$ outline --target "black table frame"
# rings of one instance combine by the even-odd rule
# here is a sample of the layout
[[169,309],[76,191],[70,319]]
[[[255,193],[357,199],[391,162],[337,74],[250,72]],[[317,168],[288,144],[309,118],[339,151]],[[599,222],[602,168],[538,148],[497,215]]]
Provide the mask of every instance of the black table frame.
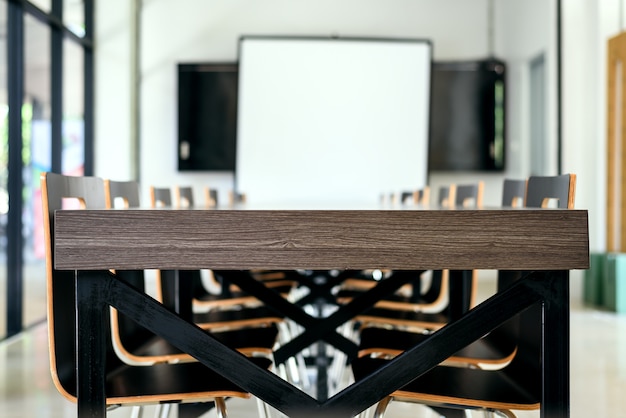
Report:
[[[522,279],[508,289],[494,296],[432,335],[428,341],[413,348],[395,359],[388,365],[323,402],[316,400],[274,374],[241,359],[242,355],[224,346],[193,324],[183,319],[136,289],[106,272],[94,271],[78,271],[76,275],[78,324],[78,372],[78,417],[106,417],[104,381],[106,310],[111,305],[143,326],[189,353],[203,363],[290,417],[310,417],[328,413],[335,417],[352,417],[427,371],[466,345],[478,339],[532,304],[539,302],[543,305],[543,398],[541,404],[541,417],[569,417],[569,284],[567,271],[535,272]],[[254,292],[259,282],[243,279],[247,276],[242,274],[236,282],[245,290]]]

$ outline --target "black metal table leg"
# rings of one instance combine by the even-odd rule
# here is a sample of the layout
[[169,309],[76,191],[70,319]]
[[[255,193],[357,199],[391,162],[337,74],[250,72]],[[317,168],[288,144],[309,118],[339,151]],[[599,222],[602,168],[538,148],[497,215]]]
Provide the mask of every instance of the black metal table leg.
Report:
[[570,355],[569,332],[570,323],[569,310],[569,272],[565,271],[547,272],[548,280],[544,289],[544,310],[543,341],[542,354],[543,398],[541,404],[541,418],[560,418],[569,416],[570,400]]
[[471,308],[472,282],[472,278],[473,272],[470,270],[449,270],[449,297],[448,312],[450,320],[455,320],[459,318]]
[[195,271],[183,270],[160,270],[161,280],[161,288],[163,299],[163,304],[176,312],[183,318],[191,321],[193,316],[192,310],[193,288],[193,282],[192,277]]
[[106,349],[105,322],[107,318],[104,310],[109,307],[105,304],[104,291],[101,285],[102,281],[98,277],[99,272],[77,272],[75,276],[76,288],[77,318],[77,360],[77,409],[79,418],[104,418],[106,414],[106,402],[105,387]]

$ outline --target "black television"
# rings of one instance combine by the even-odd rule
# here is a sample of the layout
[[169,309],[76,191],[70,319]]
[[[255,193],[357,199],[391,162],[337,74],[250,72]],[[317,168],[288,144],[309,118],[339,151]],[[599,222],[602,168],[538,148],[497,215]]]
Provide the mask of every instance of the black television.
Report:
[[180,63],[178,69],[178,171],[234,171],[236,163],[236,140],[238,77],[238,65],[234,63]]
[[493,59],[474,61],[447,61],[433,62],[429,150],[429,171],[500,171],[505,169],[505,64],[501,61]]

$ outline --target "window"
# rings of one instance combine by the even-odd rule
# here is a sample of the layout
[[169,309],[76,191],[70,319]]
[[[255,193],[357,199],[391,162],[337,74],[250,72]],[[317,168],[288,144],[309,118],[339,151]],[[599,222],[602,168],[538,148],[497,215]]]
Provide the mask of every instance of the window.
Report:
[[92,68],[92,40],[89,36],[93,10],[93,0],[44,0],[14,1],[0,0],[0,55],[9,59],[0,59],[0,198],[0,264],[0,321],[0,339],[18,332],[24,327],[44,320],[46,313],[45,258],[39,181],[41,172],[52,171],[78,175],[89,174],[90,166],[93,135],[86,121],[92,121],[93,105],[91,95],[84,93],[93,91]]
[[23,171],[22,215],[23,262],[24,268],[22,272],[24,294],[29,296],[24,298],[23,324],[27,326],[45,317],[46,309],[45,262],[40,197],[39,176],[42,171],[50,170],[51,152],[51,64],[50,60],[51,40],[51,31],[49,26],[27,14],[24,18],[24,93],[22,109],[22,157]]

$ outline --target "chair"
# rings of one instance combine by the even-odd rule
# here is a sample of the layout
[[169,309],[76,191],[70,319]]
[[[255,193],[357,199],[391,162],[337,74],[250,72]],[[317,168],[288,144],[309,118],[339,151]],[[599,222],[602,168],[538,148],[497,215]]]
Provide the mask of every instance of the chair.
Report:
[[[497,411],[508,417],[514,417],[512,410],[529,410],[538,409],[541,404],[541,369],[540,365],[542,332],[540,326],[542,319],[541,303],[535,303],[527,309],[493,331],[488,336],[496,335],[502,339],[509,339],[508,344],[515,345],[515,353],[509,364],[497,370],[483,370],[474,368],[439,366],[424,374],[380,402],[376,409],[375,418],[382,417],[387,406],[391,400],[416,402],[428,405],[443,406],[447,408],[472,409],[478,408],[490,411]],[[556,207],[571,209],[574,204],[576,177],[572,173],[560,176],[548,177],[531,176],[528,180],[525,197],[526,207],[546,207],[546,202],[556,200]],[[354,361],[352,365],[353,372],[357,381],[368,373],[385,364],[386,359],[363,356]],[[498,291],[504,291],[525,273],[507,271],[500,275],[498,281]],[[509,201],[508,192],[503,194],[503,200]]]
[[[111,324],[114,347],[117,353],[126,363],[139,365],[149,363],[195,361],[192,357],[170,344],[165,340],[138,326],[132,321],[119,314],[115,309],[111,308]],[[239,329],[211,333],[214,337],[225,345],[238,350],[247,355],[255,355],[262,354],[270,358],[277,340],[278,328],[273,324],[263,323],[264,327],[251,327],[244,330]],[[104,180],[107,207],[111,208],[114,201],[121,201],[124,208],[140,207],[139,196],[139,184],[134,181],[118,181]],[[141,290],[145,292],[145,280],[143,271],[117,271],[118,275]],[[224,328],[233,320],[231,318],[225,325],[223,317],[222,322],[213,324],[198,324],[205,329],[215,328],[219,327]],[[189,203],[193,204],[192,196],[185,191]],[[171,307],[176,305],[170,300],[165,303]]]
[[[341,288],[342,289],[338,295],[338,301],[341,303],[347,303],[353,296],[351,291],[355,290],[359,292],[369,289],[376,285],[376,282],[386,275],[391,273],[387,270],[365,270],[355,277],[347,279],[342,283]],[[400,204],[404,205],[421,206],[428,206],[430,197],[430,189],[428,185],[423,188],[412,191],[405,191],[400,193]],[[405,294],[410,294],[411,285],[407,285],[402,288],[398,292]],[[382,301],[380,306],[386,306],[386,301]],[[391,201],[396,200],[392,194]]]
[[175,200],[175,207],[180,208],[190,208],[194,206],[193,190],[192,187],[186,186],[183,187],[179,186],[175,186],[174,190]]
[[[76,403],[76,358],[75,287],[74,272],[54,270],[54,211],[63,209],[63,199],[68,198],[77,199],[84,209],[104,209],[106,205],[104,181],[96,177],[74,177],[51,173],[41,173],[42,199],[44,218],[44,232],[46,247],[47,299],[51,375],[56,388],[67,399]],[[216,407],[223,416],[226,412],[224,398],[229,397],[247,398],[251,395],[198,362],[174,364],[162,363],[146,366],[134,366],[123,363],[116,354],[110,340],[106,341],[106,404],[110,407],[121,405],[164,404],[186,402],[215,402]],[[270,368],[271,361],[265,358],[249,358],[262,368]]]
[[424,188],[413,190],[415,191],[407,191],[401,192],[400,197],[400,202],[403,206],[407,204],[416,205],[426,206],[429,204],[430,190],[429,186],[425,186]]
[[439,190],[437,202],[440,208],[448,208],[453,207],[455,203],[456,189],[456,184],[451,184],[447,186],[440,186]]
[[[243,293],[234,288],[223,288],[222,283],[218,283],[212,271],[206,271],[210,284],[217,289],[222,289],[217,293],[211,293],[204,284],[200,271],[193,271],[193,310],[205,318],[200,318],[196,314],[196,319],[201,320],[201,324],[215,326],[217,318],[215,314],[212,320],[201,314],[215,308],[239,307],[246,305],[259,305],[258,299]],[[193,188],[189,186],[174,186],[174,208],[191,208],[195,206]],[[172,206],[172,194],[169,188],[150,187],[151,208]],[[290,280],[273,281],[273,276],[264,276],[269,286],[284,294],[288,293],[295,284]],[[217,204],[217,194],[215,190],[207,189],[207,197]],[[253,315],[249,317],[258,316],[258,319],[268,317],[268,312],[263,312],[259,310],[257,315]],[[168,284],[161,282],[159,288],[161,294],[160,299],[164,301],[163,287]],[[280,321],[274,315],[270,315],[274,321]],[[209,199],[208,203],[212,203]]]
[[[377,326],[432,330],[440,328],[447,323],[453,309],[457,312],[462,312],[475,305],[476,283],[477,279],[475,271],[469,272],[451,272],[447,270],[429,272],[431,275],[430,284],[427,290],[422,293],[420,276],[425,273],[416,271],[416,279],[413,285],[413,294],[409,298],[395,295],[378,303],[375,307],[356,317],[365,326],[373,325]],[[439,207],[482,207],[483,189],[483,181],[475,184],[459,185],[453,184],[439,188],[438,203]],[[447,296],[449,287],[450,274],[472,275],[469,279],[467,301],[463,301],[463,307],[450,306]]]
[[575,174],[565,174],[558,176],[532,176],[528,178],[525,201],[525,207],[543,208],[552,207],[550,204],[555,203],[554,207],[561,208],[573,208],[575,196],[576,178]]
[[[477,183],[469,184],[455,185],[454,203],[456,207],[471,208],[481,208],[483,204],[484,182],[479,180]],[[467,303],[467,308],[470,308],[476,305],[477,273],[474,269],[474,271],[461,273],[462,275],[471,274],[469,286],[469,300]],[[457,273],[448,272],[448,275]],[[466,309],[465,305],[462,310]]]
[[[494,368],[501,367],[509,363],[515,354],[517,346],[508,339],[500,338],[501,329],[493,332],[484,338],[473,343],[456,353],[447,360],[447,364],[456,364],[481,368]],[[405,330],[391,329],[385,329],[377,327],[371,327],[361,330],[360,348],[359,355],[368,355],[374,353],[382,353],[389,356],[395,356],[429,337],[428,333],[409,332]],[[505,179],[503,183],[502,207],[511,207],[515,204],[524,201],[526,190],[526,180],[519,180]],[[384,347],[381,346],[381,341],[385,342]]]
[[[193,306],[195,311],[204,312],[213,307],[238,306],[247,303],[258,301],[254,298],[247,295],[235,298],[233,297],[224,297],[229,292],[220,292],[223,294],[210,294],[204,285],[202,280],[200,271],[195,271],[190,273],[192,275],[194,299]],[[176,205],[173,205],[172,194],[172,189],[165,187],[160,187],[150,186],[150,204],[152,208],[167,207],[183,208],[194,207],[193,189],[187,186],[183,187],[178,186],[174,187],[174,192]],[[168,277],[175,272],[157,272],[157,299],[170,306],[176,303],[172,300],[165,300],[176,296],[174,289],[167,289],[175,285],[172,280],[168,279],[163,280],[163,275]],[[212,282],[218,288],[222,286],[215,279],[210,271],[208,271],[209,278]],[[213,323],[215,327],[215,322],[203,317],[201,322],[205,324]]]
[[106,200],[106,208],[136,208],[140,207],[140,193],[139,184],[135,181],[115,181],[107,179],[104,179],[105,194]]
[[229,193],[229,203],[231,206],[240,203],[245,203],[246,201],[246,197],[245,193],[242,193],[231,190]]
[[481,207],[482,205],[484,189],[484,182],[480,181],[474,184],[456,185],[455,195],[453,200],[456,206],[465,207]]
[[172,207],[172,194],[170,188],[167,188],[150,186],[149,192],[150,190],[151,207],[155,208],[162,207]]
[[503,191],[501,203],[503,207],[523,207],[525,197],[527,180],[508,179],[504,179],[503,184]]
[[[216,279],[213,271],[207,270],[209,280],[220,291],[216,293],[209,292],[204,284],[199,270],[183,272],[191,277],[187,278],[192,281],[192,305],[189,314],[200,328],[217,333],[216,338],[223,338],[226,346],[239,347],[242,352],[249,354],[251,352],[271,355],[277,338],[282,341],[290,338],[290,332],[285,323],[283,316],[266,307],[255,297],[242,292],[236,287],[227,285],[228,281],[221,276]],[[160,300],[167,306],[176,310],[177,297],[176,282],[173,275],[182,273],[172,271],[162,271],[157,276],[157,280]],[[260,273],[256,274],[259,280],[263,280],[267,286],[286,298],[297,282],[282,275],[277,276],[273,273]],[[150,192],[152,207],[165,207],[171,205],[171,189],[152,187]],[[194,205],[193,191],[191,187],[177,187],[175,190],[176,202],[185,200],[189,208]],[[292,382],[305,381],[302,373],[295,370],[301,366],[290,359],[290,367],[282,372],[284,376],[289,375]],[[241,347],[242,343],[255,340],[240,336],[248,331],[252,339],[256,335],[256,343],[253,347]],[[246,197],[240,194],[236,197],[242,202]],[[168,351],[168,347],[161,347],[160,351]]]
[[[172,207],[172,194],[170,188],[149,186],[150,206],[152,208],[165,208]],[[157,270],[156,275],[156,299],[162,302],[164,301],[164,286],[166,286],[165,282],[162,278],[163,272]]]
[[218,193],[217,189],[213,189],[209,187],[205,187],[204,190],[205,206],[209,208],[213,208],[218,206],[219,201],[218,200]]
[[[447,272],[431,272],[430,285],[427,291],[422,294],[420,277],[425,272],[416,272],[416,281],[403,287],[395,294],[379,302],[376,306],[380,308],[397,309],[407,309],[405,302],[414,303],[410,310],[437,310],[444,300],[447,289]],[[337,295],[338,303],[347,303],[355,296],[376,285],[377,281],[392,272],[386,271],[364,271],[358,277],[350,278],[344,281],[340,290]],[[410,196],[414,205],[428,206],[430,199],[430,187],[426,186],[422,189],[401,193],[401,203],[404,204]],[[452,185],[440,188],[438,199],[439,206],[443,207],[448,205],[448,198],[455,195],[456,186]]]

